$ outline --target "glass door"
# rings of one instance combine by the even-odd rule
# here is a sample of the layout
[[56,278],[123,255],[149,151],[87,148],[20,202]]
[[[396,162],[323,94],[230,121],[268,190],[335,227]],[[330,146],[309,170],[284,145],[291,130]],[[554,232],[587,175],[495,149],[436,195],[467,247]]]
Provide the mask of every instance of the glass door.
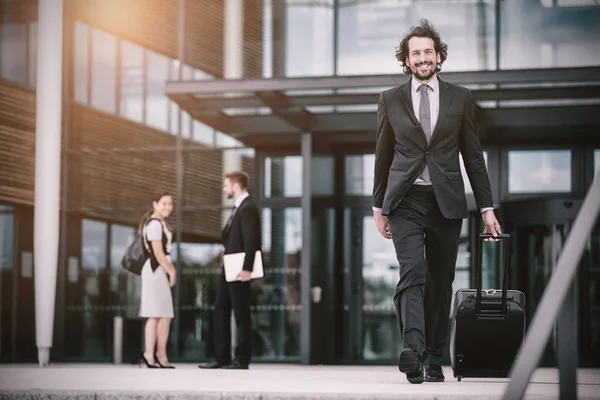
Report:
[[[542,199],[504,204],[506,231],[512,235],[511,287],[523,291],[526,297],[526,315],[528,323],[530,323],[557,263],[581,202],[568,199]],[[600,282],[600,275],[597,263],[598,254],[599,230],[597,226],[588,242],[579,264],[579,270],[577,279],[578,315],[580,366],[593,367],[599,366],[599,358],[591,355],[598,354],[600,337],[598,328],[599,312],[598,289]],[[542,366],[556,366],[555,337],[548,344],[541,362]]]
[[359,209],[361,210],[347,210],[346,220],[350,225],[349,242],[345,244],[347,259],[345,263],[347,272],[346,289],[346,296],[349,314],[348,319],[350,331],[350,356],[354,363],[395,364],[399,355],[400,343],[395,309],[393,299],[398,278],[398,265],[392,241],[383,238],[376,229],[371,210]]

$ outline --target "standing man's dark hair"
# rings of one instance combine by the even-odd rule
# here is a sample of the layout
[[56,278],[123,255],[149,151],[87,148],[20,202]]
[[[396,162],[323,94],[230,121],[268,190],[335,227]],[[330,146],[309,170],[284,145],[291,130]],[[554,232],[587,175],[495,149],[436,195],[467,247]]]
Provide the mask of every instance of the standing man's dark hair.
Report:
[[402,345],[399,361],[399,368],[411,383],[438,382],[445,380],[441,366],[443,351],[447,341],[452,290],[462,222],[468,215],[464,184],[458,154],[462,154],[466,170],[485,225],[485,232],[500,233],[500,227],[494,215],[492,193],[477,129],[474,102],[468,89],[447,83],[436,76],[447,56],[447,47],[441,40],[440,36],[426,20],[422,20],[420,25],[412,28],[402,40],[395,54],[406,74],[412,75],[407,83],[382,92],[378,103],[373,198],[374,221],[378,230],[383,237],[393,241],[399,265],[399,279],[394,297]]
[[233,183],[237,183],[239,184],[241,189],[246,190],[248,189],[249,183],[249,176],[246,172],[242,171],[235,171],[225,174],[225,178],[230,180]]
[[429,22],[427,19],[421,19],[420,25],[411,27],[409,32],[401,41],[399,45],[396,49],[395,57],[403,68],[403,72],[408,75],[412,75],[410,67],[407,63],[409,56],[409,47],[408,43],[411,38],[416,37],[432,38],[435,51],[440,57],[440,61],[437,65],[436,72],[440,72],[443,64],[447,58],[447,53],[448,47],[441,39],[439,34]]

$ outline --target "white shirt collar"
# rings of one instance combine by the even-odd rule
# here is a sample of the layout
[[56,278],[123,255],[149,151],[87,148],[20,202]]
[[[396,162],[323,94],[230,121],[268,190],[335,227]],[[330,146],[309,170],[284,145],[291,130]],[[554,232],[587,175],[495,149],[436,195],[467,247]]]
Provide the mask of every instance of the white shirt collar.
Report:
[[244,192],[244,193],[234,200],[234,206],[237,208],[239,208],[242,202],[248,197],[249,197],[249,193],[248,192]]
[[[436,74],[433,79],[428,82],[427,85],[432,89],[434,93],[439,91],[439,81]],[[417,90],[422,83],[413,77],[411,79],[411,87],[413,92],[417,92]]]

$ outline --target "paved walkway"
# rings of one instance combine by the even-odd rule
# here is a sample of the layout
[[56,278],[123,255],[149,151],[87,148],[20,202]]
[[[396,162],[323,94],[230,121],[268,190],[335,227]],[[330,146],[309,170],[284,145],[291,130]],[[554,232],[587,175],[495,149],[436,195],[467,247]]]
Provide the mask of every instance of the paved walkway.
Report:
[[[446,382],[410,385],[395,367],[368,366],[314,366],[262,364],[252,365],[249,371],[209,370],[200,370],[193,364],[178,364],[176,370],[148,370],[129,365],[116,366],[107,364],[61,364],[43,368],[32,365],[0,365],[0,398],[55,399],[188,399],[254,399],[258,400],[285,399],[301,400],[358,399],[500,399],[507,384],[508,379],[464,379],[459,383],[453,378],[450,367],[445,369]],[[534,375],[526,394],[526,399],[558,399],[558,372],[554,369],[538,369]],[[600,370],[583,369],[578,372],[578,399],[600,399]]]

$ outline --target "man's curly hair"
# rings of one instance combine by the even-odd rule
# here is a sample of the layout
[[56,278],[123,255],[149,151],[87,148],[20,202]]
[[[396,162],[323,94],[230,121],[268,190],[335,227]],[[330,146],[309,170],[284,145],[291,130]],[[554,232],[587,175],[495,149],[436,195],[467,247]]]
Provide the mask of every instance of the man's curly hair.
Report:
[[411,75],[410,67],[405,63],[409,55],[409,47],[408,42],[413,37],[426,37],[432,39],[434,43],[434,49],[440,56],[440,61],[437,66],[436,72],[440,71],[443,63],[447,57],[447,45],[443,42],[442,42],[439,34],[428,21],[427,19],[422,19],[419,26],[413,26],[405,37],[401,41],[399,45],[396,49],[396,58],[403,68],[403,72],[408,75]]

